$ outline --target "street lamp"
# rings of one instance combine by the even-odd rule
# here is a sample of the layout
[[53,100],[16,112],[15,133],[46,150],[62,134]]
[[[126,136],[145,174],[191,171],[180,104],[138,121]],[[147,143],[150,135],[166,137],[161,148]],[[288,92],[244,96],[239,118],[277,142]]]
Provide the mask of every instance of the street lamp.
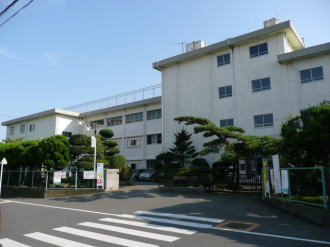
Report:
[[91,147],[94,148],[94,152],[93,163],[94,167],[93,172],[94,170],[94,176],[96,180],[96,164],[97,146],[96,139],[97,129],[97,125],[91,124],[91,126],[85,125],[84,126],[85,122],[82,120],[80,120],[78,121],[79,125],[83,126],[88,131],[95,130],[93,131],[94,137],[92,134],[91,139]]

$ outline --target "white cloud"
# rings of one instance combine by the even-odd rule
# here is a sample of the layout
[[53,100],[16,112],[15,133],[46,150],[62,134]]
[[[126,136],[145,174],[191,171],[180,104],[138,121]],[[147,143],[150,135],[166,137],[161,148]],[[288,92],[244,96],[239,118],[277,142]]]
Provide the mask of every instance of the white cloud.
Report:
[[55,65],[59,64],[60,58],[60,54],[55,52],[48,52],[44,53],[44,56],[47,62],[51,65]]
[[15,60],[18,61],[22,61],[22,59],[16,54],[15,53],[3,48],[0,48],[0,57],[7,59]]

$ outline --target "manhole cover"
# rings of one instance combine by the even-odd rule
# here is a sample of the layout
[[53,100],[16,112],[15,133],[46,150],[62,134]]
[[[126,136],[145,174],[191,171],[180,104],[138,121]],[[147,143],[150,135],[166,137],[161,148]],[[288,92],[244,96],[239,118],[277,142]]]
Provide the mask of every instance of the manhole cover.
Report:
[[227,221],[223,223],[215,226],[215,227],[220,228],[225,228],[237,230],[246,231],[250,231],[258,227],[259,225],[259,224],[247,222],[233,221]]

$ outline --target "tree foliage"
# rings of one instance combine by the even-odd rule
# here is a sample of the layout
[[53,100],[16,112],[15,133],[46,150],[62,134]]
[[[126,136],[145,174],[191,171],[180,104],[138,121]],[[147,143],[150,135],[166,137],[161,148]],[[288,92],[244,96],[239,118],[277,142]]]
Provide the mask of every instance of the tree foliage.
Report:
[[61,135],[56,135],[46,138],[44,138],[39,144],[39,150],[42,164],[44,164],[45,165],[47,169],[62,169],[67,166],[70,160],[70,153],[69,142],[67,138]]
[[117,149],[118,143],[115,141],[111,140],[114,135],[113,131],[109,129],[101,129],[99,132],[101,142],[103,143],[104,149],[104,158],[107,164],[111,164],[110,163],[112,157],[120,152],[118,148]]
[[281,148],[281,152],[287,161],[297,166],[309,166],[318,164],[323,165],[329,164],[330,160],[330,102],[322,102],[324,103],[304,109],[300,111],[300,115],[293,117],[282,125],[281,134],[283,138]]
[[192,142],[191,137],[192,134],[190,134],[183,128],[182,130],[175,134],[175,141],[173,146],[169,151],[173,156],[180,167],[185,167],[185,164],[191,160],[193,158],[197,156],[197,154]]

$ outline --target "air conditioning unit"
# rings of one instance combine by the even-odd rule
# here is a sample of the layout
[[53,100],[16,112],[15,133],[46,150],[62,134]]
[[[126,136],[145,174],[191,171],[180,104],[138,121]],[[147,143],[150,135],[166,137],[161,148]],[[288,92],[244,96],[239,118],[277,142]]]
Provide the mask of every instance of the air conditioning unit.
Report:
[[278,19],[277,18],[274,18],[264,21],[264,28],[265,28],[278,24]]
[[188,52],[198,49],[202,48],[208,45],[207,44],[205,41],[199,40],[200,41],[195,41],[187,44],[186,47],[186,52]]

